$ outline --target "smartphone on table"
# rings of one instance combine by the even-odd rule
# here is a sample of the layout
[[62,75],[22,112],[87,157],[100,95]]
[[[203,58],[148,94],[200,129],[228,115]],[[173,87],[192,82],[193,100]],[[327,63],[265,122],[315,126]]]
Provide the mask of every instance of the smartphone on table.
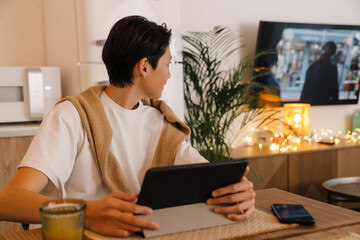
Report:
[[278,218],[281,223],[295,223],[303,225],[311,225],[315,224],[315,220],[305,208],[300,204],[273,204],[272,203],[271,208],[276,217]]

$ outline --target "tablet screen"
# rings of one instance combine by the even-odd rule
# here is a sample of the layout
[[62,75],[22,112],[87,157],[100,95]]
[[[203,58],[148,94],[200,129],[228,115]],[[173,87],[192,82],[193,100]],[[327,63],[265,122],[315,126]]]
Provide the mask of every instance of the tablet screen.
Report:
[[223,161],[214,163],[208,163],[185,165],[166,167],[155,168],[149,169],[146,173],[138,199],[137,204],[147,206],[153,209],[157,209],[204,202],[211,197],[211,192],[217,189],[240,181],[248,164],[248,159],[240,159],[238,160]]

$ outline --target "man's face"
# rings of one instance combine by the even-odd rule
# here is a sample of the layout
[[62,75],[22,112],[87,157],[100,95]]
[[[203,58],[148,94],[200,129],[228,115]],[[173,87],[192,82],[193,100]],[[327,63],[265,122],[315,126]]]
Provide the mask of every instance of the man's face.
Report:
[[165,85],[166,85],[167,81],[171,76],[170,72],[169,67],[171,60],[171,55],[170,50],[168,45],[164,54],[159,60],[156,69],[153,69],[149,63],[149,65],[147,76],[143,83],[143,89],[146,94],[149,98],[156,99],[160,98]]
[[333,55],[334,53],[335,55],[335,53],[334,49],[330,46],[329,45],[325,45],[324,48],[324,53],[329,57]]

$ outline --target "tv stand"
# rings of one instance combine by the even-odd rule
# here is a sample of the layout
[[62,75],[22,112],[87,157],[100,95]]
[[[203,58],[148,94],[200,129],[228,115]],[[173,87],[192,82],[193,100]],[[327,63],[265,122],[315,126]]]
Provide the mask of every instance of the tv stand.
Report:
[[232,150],[232,158],[249,158],[249,163],[258,173],[263,179],[259,182],[256,178],[254,173],[250,172],[247,177],[254,183],[255,190],[275,187],[284,190],[315,199],[326,202],[328,199],[328,193],[322,186],[323,182],[332,178],[356,176],[360,176],[360,143],[352,144],[346,144],[342,143],[334,145],[316,144],[318,143],[307,144],[298,144],[298,150],[294,151],[290,150],[285,152],[276,152],[270,151],[269,147],[264,147],[260,148],[255,146],[240,147]]

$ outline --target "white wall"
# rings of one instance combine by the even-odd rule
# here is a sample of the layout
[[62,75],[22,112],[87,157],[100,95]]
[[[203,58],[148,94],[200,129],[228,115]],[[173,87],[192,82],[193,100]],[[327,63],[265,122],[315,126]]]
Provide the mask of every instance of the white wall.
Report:
[[0,66],[42,66],[46,64],[46,54],[44,34],[43,23],[43,0],[29,0],[25,1],[21,0],[0,0],[0,31],[1,29],[0,38]]
[[[111,1],[93,0],[85,2],[101,5],[115,4],[111,9],[116,16],[105,18],[104,22],[90,21],[90,27],[98,28],[100,24],[105,24],[101,35],[94,35],[92,31],[84,33],[82,29],[76,26],[76,16],[79,6],[86,0],[64,0],[60,1],[46,0],[8,0],[0,2],[0,27],[6,33],[0,42],[1,55],[0,60],[0,65],[52,65],[61,66],[63,95],[73,95],[81,89],[76,62],[93,60],[91,54],[84,56],[78,40],[84,34],[89,36],[89,43],[94,45],[94,40],[104,37],[115,20],[122,15],[152,13],[149,17],[156,16],[155,21],[167,21],[170,28],[180,28],[182,32],[189,31],[206,31],[217,25],[223,25],[235,28],[242,34],[246,46],[242,52],[242,56],[254,52],[255,48],[259,20],[347,24],[360,25],[360,0],[222,0],[138,0],[134,1],[128,0]],[[328,107],[312,107],[311,114],[311,129],[327,128],[344,131],[351,128],[351,114],[356,111],[360,111],[360,104],[356,105],[343,105]],[[90,11],[84,17],[95,20],[94,12]],[[103,8],[92,8],[93,11],[104,11]],[[95,46],[97,55],[101,48]],[[27,44],[23,44],[25,38]],[[127,8],[122,8],[125,4]]]
[[46,55],[46,66],[58,66],[61,70],[61,76],[62,96],[74,95],[80,91],[79,73],[77,65],[78,59],[78,47],[77,43],[78,35],[78,27],[76,23],[76,8],[74,0],[63,0],[59,1],[49,0],[43,0],[43,14],[44,16],[43,21]]
[[[188,31],[209,31],[213,26],[220,25],[228,26],[239,30],[246,45],[242,52],[244,56],[255,51],[258,24],[260,20],[296,22],[326,23],[341,24],[360,25],[360,0],[252,0],[225,0],[221,1],[215,0],[182,0],[181,13],[181,23],[183,32]],[[360,111],[360,104],[355,105],[321,106],[311,107],[310,126],[311,129],[328,129],[344,131],[351,129],[351,115],[356,111]]]

